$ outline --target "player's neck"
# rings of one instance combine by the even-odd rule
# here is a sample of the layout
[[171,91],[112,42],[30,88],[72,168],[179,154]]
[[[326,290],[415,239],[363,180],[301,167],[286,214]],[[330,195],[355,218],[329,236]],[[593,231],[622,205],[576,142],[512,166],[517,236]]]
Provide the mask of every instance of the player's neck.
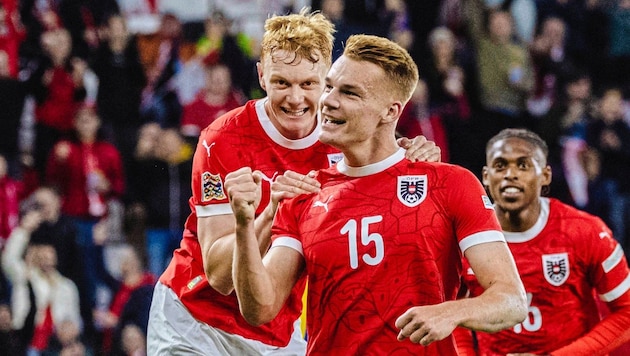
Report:
[[539,203],[531,204],[521,210],[503,211],[498,211],[497,215],[503,231],[510,232],[523,232],[528,230],[534,226],[538,220],[541,212],[541,207]]
[[344,155],[344,159],[347,165],[351,167],[362,167],[382,161],[394,154],[398,151],[399,147],[394,140],[393,142],[389,142],[386,144],[372,145],[368,147],[364,145],[353,145],[350,147],[342,149]]

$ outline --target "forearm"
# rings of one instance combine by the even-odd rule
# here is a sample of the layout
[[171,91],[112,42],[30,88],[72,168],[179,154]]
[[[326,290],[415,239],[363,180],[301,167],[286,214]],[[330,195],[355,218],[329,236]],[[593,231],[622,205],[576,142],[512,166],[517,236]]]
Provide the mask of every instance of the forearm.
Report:
[[624,307],[613,312],[602,320],[593,328],[589,332],[565,346],[552,352],[551,355],[555,356],[574,355],[604,355],[614,350],[630,340],[630,304],[626,301]]
[[517,285],[511,285],[503,283],[496,283],[488,288],[479,296],[472,298],[466,298],[454,301],[461,314],[461,318],[458,325],[473,330],[488,332],[495,332],[503,330],[513,326],[525,319],[527,313],[525,296]]
[[234,260],[233,272],[234,286],[239,302],[241,313],[248,322],[253,325],[258,325],[263,324],[271,320],[276,316],[280,309],[277,305],[282,305],[275,302],[276,298],[274,285],[263,263],[259,247],[259,243],[256,237],[256,229],[253,223],[246,226],[236,226],[236,248],[234,251]]
[[[211,286],[216,290],[225,295],[230,294],[234,289],[232,274],[233,258],[236,241],[236,236],[234,232],[217,239],[212,245],[204,254],[204,265],[206,276]],[[273,221],[273,212],[269,206],[256,219],[254,225],[255,237],[258,244],[259,255],[263,257],[270,245],[271,226]]]
[[6,244],[2,252],[2,268],[7,277],[13,281],[21,274],[25,268],[25,264],[22,257],[30,238],[30,232],[22,227],[16,227],[9,236]]

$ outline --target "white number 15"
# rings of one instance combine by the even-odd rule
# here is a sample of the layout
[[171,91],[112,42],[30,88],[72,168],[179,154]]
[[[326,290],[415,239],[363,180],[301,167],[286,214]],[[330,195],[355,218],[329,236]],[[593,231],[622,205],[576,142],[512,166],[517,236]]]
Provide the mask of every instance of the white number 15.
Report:
[[[361,219],[360,239],[363,246],[367,246],[373,242],[375,246],[375,252],[374,256],[367,254],[363,254],[362,259],[368,265],[374,266],[380,263],[384,256],[384,245],[382,235],[378,233],[369,233],[369,225],[383,221],[382,220],[382,216],[370,216]],[[348,234],[349,251],[350,265],[352,269],[357,269],[359,264],[358,255],[358,230],[357,221],[351,218],[342,228],[340,231],[343,234]]]

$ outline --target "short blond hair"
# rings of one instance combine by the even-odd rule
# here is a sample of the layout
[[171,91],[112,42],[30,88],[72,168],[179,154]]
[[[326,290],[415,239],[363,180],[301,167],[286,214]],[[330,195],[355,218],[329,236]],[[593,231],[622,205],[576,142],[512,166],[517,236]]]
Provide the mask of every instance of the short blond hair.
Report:
[[322,60],[329,68],[332,62],[332,52],[334,41],[333,33],[335,32],[334,25],[322,14],[318,12],[309,12],[309,8],[304,8],[297,14],[293,14],[278,16],[274,16],[266,20],[265,25],[265,31],[261,45],[261,60],[267,55],[271,55],[276,51],[281,50],[296,54],[293,58],[289,60],[289,63],[296,63],[303,58],[315,63]]
[[352,35],[347,39],[343,54],[346,57],[354,60],[371,62],[384,70],[386,77],[390,80],[393,93],[399,96],[399,99],[405,103],[411,98],[419,79],[418,67],[407,51],[399,45],[389,39],[382,37],[370,35]]

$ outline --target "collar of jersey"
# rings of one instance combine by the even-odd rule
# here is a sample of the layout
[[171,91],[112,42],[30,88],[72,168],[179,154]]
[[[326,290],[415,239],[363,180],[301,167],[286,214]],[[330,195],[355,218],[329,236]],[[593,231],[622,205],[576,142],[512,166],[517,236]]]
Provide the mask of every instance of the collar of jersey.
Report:
[[548,198],[540,197],[541,211],[537,220],[535,224],[529,229],[523,232],[504,232],[505,237],[507,242],[512,243],[521,243],[529,241],[536,237],[543,230],[547,223],[549,216],[549,209],[550,202]]
[[400,148],[393,154],[381,161],[375,163],[360,167],[352,167],[345,164],[345,159],[338,162],[336,166],[338,171],[343,174],[352,177],[357,177],[368,176],[374,174],[379,173],[385,170],[399,162],[405,157],[405,149]]
[[318,122],[314,131],[306,137],[295,140],[288,139],[281,134],[273,124],[266,112],[264,106],[269,99],[266,96],[265,98],[258,100],[255,105],[258,119],[263,129],[270,139],[279,145],[286,148],[295,150],[308,148],[318,142],[318,139],[321,128],[319,111],[317,117]]

